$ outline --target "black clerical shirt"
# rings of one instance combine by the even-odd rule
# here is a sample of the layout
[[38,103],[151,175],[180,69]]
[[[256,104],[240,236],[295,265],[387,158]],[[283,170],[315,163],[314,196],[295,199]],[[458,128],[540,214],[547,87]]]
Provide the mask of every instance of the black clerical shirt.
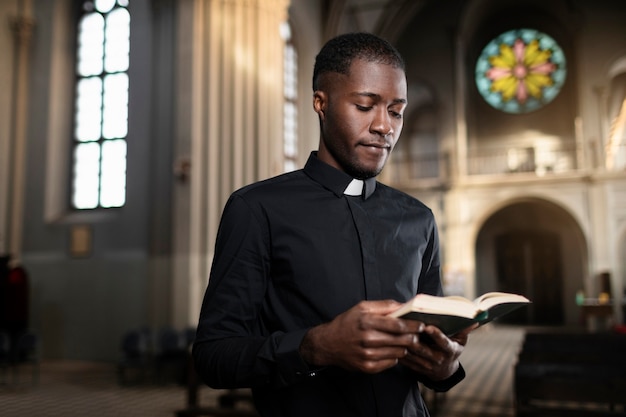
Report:
[[225,207],[218,233],[210,279],[203,303],[193,352],[198,373],[208,385],[217,388],[252,387],[255,404],[261,415],[274,417],[427,416],[417,385],[418,380],[437,389],[448,389],[464,377],[462,368],[449,380],[433,384],[401,365],[374,375],[351,372],[331,367],[313,370],[300,357],[298,349],[304,335],[309,328],[328,321],[363,300],[393,299],[402,302],[419,292],[441,295],[440,268],[436,225],[431,210],[414,198],[370,179],[366,180],[362,196],[353,197],[342,194],[353,178],[321,161],[312,153],[304,169],[285,174],[247,186],[233,193]]

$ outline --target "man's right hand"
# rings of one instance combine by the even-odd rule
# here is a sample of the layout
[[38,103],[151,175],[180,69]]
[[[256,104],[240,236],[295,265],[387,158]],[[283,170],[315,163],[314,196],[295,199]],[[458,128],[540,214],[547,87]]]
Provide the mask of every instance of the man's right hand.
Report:
[[417,334],[423,331],[424,326],[421,322],[390,317],[387,315],[400,307],[400,303],[390,300],[381,301],[363,301],[340,315],[330,322],[311,328],[304,337],[300,347],[300,354],[308,364],[315,367],[336,366],[350,370],[356,370],[368,373],[377,373],[396,365],[400,359],[406,356],[408,348],[416,343]]

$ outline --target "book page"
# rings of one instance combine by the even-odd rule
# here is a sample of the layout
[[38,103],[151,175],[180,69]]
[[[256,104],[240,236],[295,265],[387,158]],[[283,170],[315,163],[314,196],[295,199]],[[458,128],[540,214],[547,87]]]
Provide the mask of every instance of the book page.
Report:
[[478,310],[477,306],[471,301],[463,297],[455,296],[441,297],[424,294],[419,294],[409,303],[412,310],[432,313],[456,315],[467,317],[473,317],[477,314]]
[[508,303],[528,303],[529,301],[526,297],[516,294],[500,292],[488,292],[477,298],[474,302],[480,309],[484,311],[488,310],[494,306],[499,304]]

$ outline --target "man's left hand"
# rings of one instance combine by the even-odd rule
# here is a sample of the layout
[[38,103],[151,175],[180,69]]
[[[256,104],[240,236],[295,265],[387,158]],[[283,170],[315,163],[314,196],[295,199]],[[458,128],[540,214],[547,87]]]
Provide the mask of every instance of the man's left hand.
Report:
[[444,380],[454,374],[459,369],[459,358],[468,340],[469,333],[477,327],[477,325],[472,326],[452,336],[448,337],[436,327],[430,325],[425,327],[423,332],[415,336],[414,341],[408,349],[405,357],[401,358],[399,362],[417,372],[434,381]]

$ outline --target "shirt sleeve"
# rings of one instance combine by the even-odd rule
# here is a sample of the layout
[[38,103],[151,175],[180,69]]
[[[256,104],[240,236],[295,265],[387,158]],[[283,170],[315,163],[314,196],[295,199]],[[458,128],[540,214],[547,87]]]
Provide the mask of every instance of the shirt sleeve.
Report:
[[446,379],[441,381],[433,381],[429,379],[424,377],[420,378],[420,381],[427,387],[435,391],[440,392],[445,392],[452,388],[465,378],[465,371],[463,367],[459,363],[459,367],[455,373]]
[[[418,293],[426,293],[431,295],[442,296],[443,292],[441,281],[441,272],[439,252],[439,242],[437,228],[433,227],[431,231],[427,246],[422,263],[423,269],[420,275],[418,289]],[[460,363],[459,367],[455,373],[446,379],[441,381],[433,381],[423,376],[419,377],[420,382],[434,391],[443,392],[447,391],[464,379],[466,374]]]
[[286,386],[312,372],[299,354],[299,346],[308,328],[288,333],[283,332],[267,333],[260,318],[269,275],[270,255],[268,230],[260,209],[250,206],[241,196],[233,195],[226,204],[216,239],[215,253],[208,286],[203,301],[195,340],[192,352],[197,372],[205,383],[214,388],[240,388],[267,385]]
[[429,233],[428,240],[422,259],[422,269],[420,272],[417,293],[424,293],[437,296],[442,296],[443,292],[441,280],[440,253],[439,252],[439,239],[436,225],[433,219],[432,226]]

